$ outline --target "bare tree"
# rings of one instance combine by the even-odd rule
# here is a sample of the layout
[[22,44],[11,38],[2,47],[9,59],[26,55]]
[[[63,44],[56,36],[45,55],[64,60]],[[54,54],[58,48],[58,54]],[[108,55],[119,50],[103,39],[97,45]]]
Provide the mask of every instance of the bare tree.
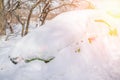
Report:
[[0,0],[0,35],[5,35],[6,34],[5,30],[5,26],[4,13],[4,0]]
[[16,11],[19,6],[20,6],[20,2],[19,1],[9,0],[8,0],[5,6],[4,7],[4,13],[5,17],[4,17],[6,24],[6,28],[9,28],[12,34],[13,32],[14,34],[14,31],[12,27],[14,26],[10,25],[13,23],[13,19],[16,18],[17,20],[17,17],[15,11],[15,9]]
[[[40,24],[43,25],[44,25],[45,21],[48,19],[48,15],[52,14],[53,12],[56,15],[62,13],[62,12],[71,10],[77,8],[75,7],[79,7],[79,2],[84,0],[8,0],[4,1],[7,3],[3,3],[4,0],[0,0],[0,34],[5,34],[5,30],[9,28],[10,32],[13,33],[14,33],[13,25],[16,21],[16,23],[20,23],[22,26],[21,32],[21,36],[25,36],[29,31],[29,26],[31,19],[31,17],[32,19],[34,15],[33,13],[35,10],[39,8],[39,13],[37,14],[35,14],[37,19],[39,19]],[[91,5],[87,6],[89,7],[90,6],[91,8]],[[54,4],[58,3],[57,4],[57,5]],[[6,27],[5,25],[6,22]],[[89,2],[88,3],[89,5]]]
[[26,35],[28,32],[30,20],[31,16],[33,11],[36,7],[37,6],[40,4],[41,0],[40,0],[34,4],[31,8],[29,13],[26,26],[25,33],[24,35]]
[[[41,23],[42,26],[44,24],[48,14],[49,14],[49,12],[64,6],[71,5],[72,6],[76,6],[74,5],[70,2],[71,3],[65,3],[63,2],[63,4],[59,5],[56,7],[52,8],[52,4],[53,6],[52,2],[55,0],[39,0],[34,4],[33,5],[30,10],[29,13],[26,26],[25,32],[24,36],[25,35],[28,33],[30,20],[33,10],[39,5],[41,5],[40,8],[41,9],[40,12],[41,10],[39,18]],[[64,1],[65,0],[61,0],[59,1]]]

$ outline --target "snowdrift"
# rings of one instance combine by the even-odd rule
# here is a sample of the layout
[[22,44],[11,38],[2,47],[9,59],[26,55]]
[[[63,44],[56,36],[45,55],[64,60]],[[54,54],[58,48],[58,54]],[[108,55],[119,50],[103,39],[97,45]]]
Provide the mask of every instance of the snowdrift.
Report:
[[[119,26],[116,23],[114,19],[107,14],[103,12],[96,10],[84,10],[80,11],[73,11],[64,13],[56,17],[55,18],[39,28],[30,33],[22,39],[17,43],[14,49],[9,56],[10,56],[10,58],[15,60],[18,64],[17,65],[21,63],[22,67],[18,67],[19,70],[18,70],[12,74],[17,73],[14,78],[9,78],[12,80],[119,80],[120,78],[120,64],[119,66],[120,58],[120,46],[119,29],[118,31]],[[23,62],[27,59],[37,58],[47,59],[53,57],[54,57],[54,59],[47,63],[38,60],[34,60],[29,63],[25,63]]]
[[[73,11],[65,13],[62,14],[58,16],[51,21],[50,21],[42,27],[38,28],[31,33],[24,37],[21,41],[17,43],[15,48],[12,53],[11,56],[15,57],[20,56],[24,58],[24,57],[33,56],[47,57],[48,56],[56,55],[57,52],[67,46],[85,37],[92,36],[90,37],[100,36],[104,38],[108,33],[110,28],[109,28],[108,24],[114,27],[117,25],[113,24],[113,21],[111,17],[104,13],[96,10],[84,10],[82,11]],[[100,20],[104,20],[105,22],[100,21]],[[98,23],[97,21],[98,19]]]

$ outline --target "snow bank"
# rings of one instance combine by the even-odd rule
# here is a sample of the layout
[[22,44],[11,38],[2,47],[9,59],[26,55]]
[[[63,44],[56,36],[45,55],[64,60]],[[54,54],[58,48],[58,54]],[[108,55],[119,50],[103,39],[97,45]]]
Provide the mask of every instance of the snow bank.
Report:
[[[50,21],[45,25],[41,27],[36,29],[36,30],[24,37],[21,41],[17,43],[15,48],[12,53],[11,56],[15,57],[18,56],[26,57],[36,55],[36,56],[45,57],[48,55],[51,56],[55,54],[60,50],[68,45],[69,45],[75,41],[83,37],[87,31],[87,30],[91,30],[91,32],[92,32],[94,27],[97,31],[99,31],[98,33],[101,34],[101,30],[97,27],[95,27],[96,24],[94,22],[95,19],[101,19],[106,20],[111,23],[107,14],[101,12],[99,11],[85,10],[83,11],[75,11],[62,14],[58,16],[54,19],[51,21]],[[105,31],[107,27],[100,27]],[[94,32],[93,32],[94,35],[96,33]],[[104,26],[107,26],[104,24],[103,22]],[[102,33],[106,33],[104,32],[102,31]],[[97,24],[99,24],[98,22]]]
[[[9,56],[11,57],[9,58],[16,58],[18,63],[15,68],[16,69],[11,71],[16,71],[8,74],[13,75],[16,77],[11,77],[5,78],[5,73],[0,76],[4,80],[8,79],[11,80],[64,80],[119,80],[120,78],[120,67],[119,63],[120,59],[120,51],[119,47],[120,47],[119,39],[120,41],[119,34],[118,26],[112,17],[111,17],[105,13],[102,12],[97,10],[85,10],[81,11],[73,11],[64,13],[58,16],[41,27],[37,29],[30,33],[17,43],[16,46]],[[25,60],[26,59],[33,58],[35,57],[39,57],[45,59],[52,58],[50,57],[55,57],[53,60],[48,63],[44,63],[44,62],[36,60],[29,63],[27,63],[21,62]]]

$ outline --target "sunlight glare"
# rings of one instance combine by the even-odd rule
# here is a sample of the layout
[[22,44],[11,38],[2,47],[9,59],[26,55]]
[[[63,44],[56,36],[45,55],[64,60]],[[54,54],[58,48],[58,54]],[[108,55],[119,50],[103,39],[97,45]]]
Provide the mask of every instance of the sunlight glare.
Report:
[[120,18],[120,8],[119,10],[120,6],[120,0],[104,0],[99,8],[100,9],[107,12],[108,14],[115,18]]

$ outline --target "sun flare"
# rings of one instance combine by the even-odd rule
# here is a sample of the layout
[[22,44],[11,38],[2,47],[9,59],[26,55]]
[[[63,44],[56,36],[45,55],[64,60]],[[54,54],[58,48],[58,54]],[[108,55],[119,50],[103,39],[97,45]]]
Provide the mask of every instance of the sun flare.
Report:
[[[120,6],[120,0],[101,0],[100,4],[101,3],[102,4],[98,5],[98,9],[105,11],[110,15],[115,18],[120,18],[120,8],[119,10]],[[99,4],[98,2],[97,4]]]

